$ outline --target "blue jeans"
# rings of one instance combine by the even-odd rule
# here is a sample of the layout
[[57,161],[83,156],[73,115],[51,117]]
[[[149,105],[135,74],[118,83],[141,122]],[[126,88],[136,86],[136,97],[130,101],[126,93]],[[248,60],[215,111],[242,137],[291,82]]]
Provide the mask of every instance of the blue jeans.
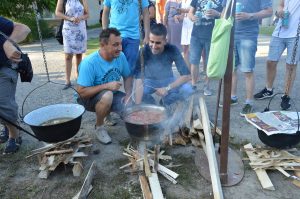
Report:
[[255,67],[255,56],[257,49],[257,41],[251,40],[241,39],[237,39],[233,42],[235,42],[234,46],[235,50],[235,70],[238,66],[242,72],[253,72],[253,71]]
[[293,65],[297,64],[299,59],[300,53],[300,46],[298,43],[298,47],[296,51],[295,58],[294,62],[293,63],[292,57],[294,48],[296,41],[296,37],[290,38],[281,38],[275,37],[273,36],[270,43],[268,58],[269,61],[274,61],[278,62],[284,50],[287,49],[287,53],[286,62],[288,64]]
[[[159,88],[166,87],[171,83],[175,81],[175,78],[171,77],[173,78],[169,78],[161,80],[145,79],[144,82],[143,101],[143,102],[152,104],[156,104],[154,98],[150,95],[156,92],[156,88]],[[188,97],[194,93],[194,91],[189,83],[185,83],[180,86],[170,90],[166,96],[162,97],[162,101],[163,105],[169,105],[173,103],[178,100],[183,100],[188,99]]]
[[126,58],[131,71],[131,76],[135,75],[133,74],[135,70],[136,64],[137,59],[139,54],[139,47],[140,41],[139,39],[123,38],[122,39],[122,50],[125,55]]
[[199,37],[193,37],[192,35],[190,45],[190,55],[189,59],[190,63],[194,65],[199,66],[201,56],[203,48],[205,51],[205,61],[207,64],[209,54],[210,46],[210,40],[198,38]]

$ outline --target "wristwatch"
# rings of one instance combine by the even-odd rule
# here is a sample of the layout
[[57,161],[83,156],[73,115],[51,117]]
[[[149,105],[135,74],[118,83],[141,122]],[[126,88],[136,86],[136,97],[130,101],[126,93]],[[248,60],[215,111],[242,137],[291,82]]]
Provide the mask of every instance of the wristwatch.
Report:
[[254,13],[250,13],[249,21],[250,20],[254,20],[255,18],[254,17]]
[[172,89],[170,84],[165,88],[167,92]]

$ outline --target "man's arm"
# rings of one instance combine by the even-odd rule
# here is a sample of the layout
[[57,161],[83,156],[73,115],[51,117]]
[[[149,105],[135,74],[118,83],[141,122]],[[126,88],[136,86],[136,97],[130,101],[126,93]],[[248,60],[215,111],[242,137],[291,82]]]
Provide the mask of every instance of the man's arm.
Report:
[[132,100],[132,77],[123,77],[124,84],[124,88],[126,95],[124,99],[125,106],[126,104],[127,106],[128,102],[131,102]]
[[[8,37],[12,40],[18,43],[24,40],[30,32],[31,31],[28,26],[18,23],[14,23],[14,26],[12,34]],[[19,62],[21,61],[20,56],[21,56],[21,52],[8,40],[6,40],[3,45],[3,48],[6,55],[8,59],[15,62]]]
[[267,8],[255,13],[248,13],[244,12],[236,13],[236,20],[240,21],[243,20],[254,20],[261,19],[272,16],[273,10],[270,6],[269,8]]
[[[168,85],[168,86],[170,89],[169,91],[185,83],[191,79],[190,76],[191,75],[181,75],[183,76],[179,76],[175,81]],[[162,87],[164,88],[158,88],[155,93],[160,96],[164,96],[168,94],[168,92],[167,87]]]
[[144,25],[145,37],[143,43],[146,44],[149,42],[149,38],[150,26],[150,19],[149,12],[148,8],[144,8],[143,13],[143,21]]
[[143,88],[143,83],[142,79],[136,79],[135,84],[135,102],[136,104],[140,104],[142,102],[144,87]]
[[282,18],[283,18],[283,16],[284,10],[283,12],[284,8],[284,0],[281,0],[279,4],[278,9],[276,13],[277,17]]
[[102,29],[107,29],[109,24],[109,20],[110,8],[106,6],[105,5],[103,9],[102,20]]
[[114,82],[110,82],[105,84],[97,85],[98,86],[85,87],[78,85],[77,88],[77,92],[79,93],[80,97],[84,98],[84,99],[93,97],[94,96],[103,90],[108,90],[115,91],[119,90],[122,84],[120,83],[122,82],[115,81]]

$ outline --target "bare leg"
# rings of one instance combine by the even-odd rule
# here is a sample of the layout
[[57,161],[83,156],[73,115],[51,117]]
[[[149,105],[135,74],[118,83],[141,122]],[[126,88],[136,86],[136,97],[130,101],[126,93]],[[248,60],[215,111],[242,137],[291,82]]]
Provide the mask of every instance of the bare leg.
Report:
[[6,124],[7,129],[8,127],[9,133],[9,138],[11,138],[16,139],[18,136],[18,132],[17,128],[9,124]]
[[272,88],[273,86],[274,81],[276,76],[277,70],[277,63],[279,62],[271,61],[267,61],[267,82],[266,87],[268,88]]
[[285,94],[288,95],[289,95],[293,85],[295,77],[296,77],[296,73],[297,65],[294,65],[286,64],[285,82]]
[[199,66],[197,66],[193,64],[191,64],[191,71],[192,81],[192,85],[195,86],[198,79],[199,71]]
[[113,97],[113,93],[110,91],[108,91],[104,93],[101,99],[96,105],[95,110],[96,108],[96,126],[100,126],[104,124],[104,118],[108,115],[109,115],[112,103]]
[[254,87],[254,73],[252,72],[247,72],[245,73],[246,83],[246,100],[251,100],[253,99]]
[[75,70],[75,72],[76,70],[75,75],[76,80],[78,76],[78,67],[80,63],[82,60],[82,54],[76,54],[76,59]]
[[65,60],[66,66],[65,71],[66,75],[65,79],[66,77],[66,84],[70,84],[71,83],[70,78],[71,78],[72,62],[73,54],[65,54]]
[[202,51],[201,58],[202,56],[203,66],[203,70],[206,76],[207,65],[206,60],[206,56],[205,49],[203,49]]
[[183,56],[186,63],[190,71],[191,71],[191,66],[189,60],[189,45],[182,45],[183,51]]
[[237,79],[238,81],[237,77],[237,73],[236,75],[237,71],[235,69],[232,74],[232,85],[231,92],[231,96],[236,96],[237,86]]

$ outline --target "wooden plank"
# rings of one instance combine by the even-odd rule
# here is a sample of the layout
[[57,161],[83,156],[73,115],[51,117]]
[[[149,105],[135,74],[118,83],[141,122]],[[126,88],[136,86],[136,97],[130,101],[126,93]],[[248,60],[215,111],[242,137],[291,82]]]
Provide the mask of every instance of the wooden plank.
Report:
[[149,163],[148,158],[148,152],[146,148],[144,150],[144,168],[146,176],[149,177],[151,174]]
[[[170,176],[175,179],[180,175],[171,170],[167,168],[160,164],[158,164],[158,169],[159,173],[161,171],[168,174]],[[151,166],[154,166],[154,161],[150,159],[149,158],[149,162]]]
[[40,173],[38,175],[39,178],[43,179],[47,179],[50,173],[50,171],[48,170],[44,170],[40,171]]
[[[263,188],[269,190],[275,190],[275,189],[265,169],[256,169],[255,171],[260,182]],[[254,155],[253,154],[254,152],[246,149],[254,149],[251,143],[244,145],[244,147],[245,151],[248,156],[250,160],[251,161],[256,159]]]
[[152,173],[150,177],[148,177],[151,190],[153,198],[154,199],[164,199],[162,192],[162,191],[158,178],[157,173]]
[[154,198],[152,196],[152,194],[150,190],[149,185],[145,176],[143,175],[139,175],[139,179],[143,195],[143,199],[150,199]]
[[154,172],[157,172],[158,170],[159,157],[160,149],[160,145],[155,145],[154,152],[155,152],[154,155],[154,164],[153,168]]
[[83,152],[77,152],[73,154],[72,157],[75,158],[83,157],[87,157],[88,155]]
[[211,179],[213,190],[213,194],[215,199],[222,199],[224,198],[220,180],[219,170],[214,147],[213,140],[211,132],[210,123],[207,110],[204,99],[201,97],[199,101],[202,119],[202,122],[204,133],[206,144],[206,152],[209,165],[209,168]]
[[80,177],[83,171],[82,160],[78,159],[74,162],[74,165],[72,169],[73,175],[75,177]]
[[89,189],[93,178],[96,172],[96,168],[95,161],[93,161],[92,165],[91,165],[86,177],[80,191],[79,190],[79,194],[72,198],[75,199],[86,199],[89,193]]
[[167,174],[165,172],[159,171],[160,174],[170,181],[174,184],[177,184],[177,181]]

